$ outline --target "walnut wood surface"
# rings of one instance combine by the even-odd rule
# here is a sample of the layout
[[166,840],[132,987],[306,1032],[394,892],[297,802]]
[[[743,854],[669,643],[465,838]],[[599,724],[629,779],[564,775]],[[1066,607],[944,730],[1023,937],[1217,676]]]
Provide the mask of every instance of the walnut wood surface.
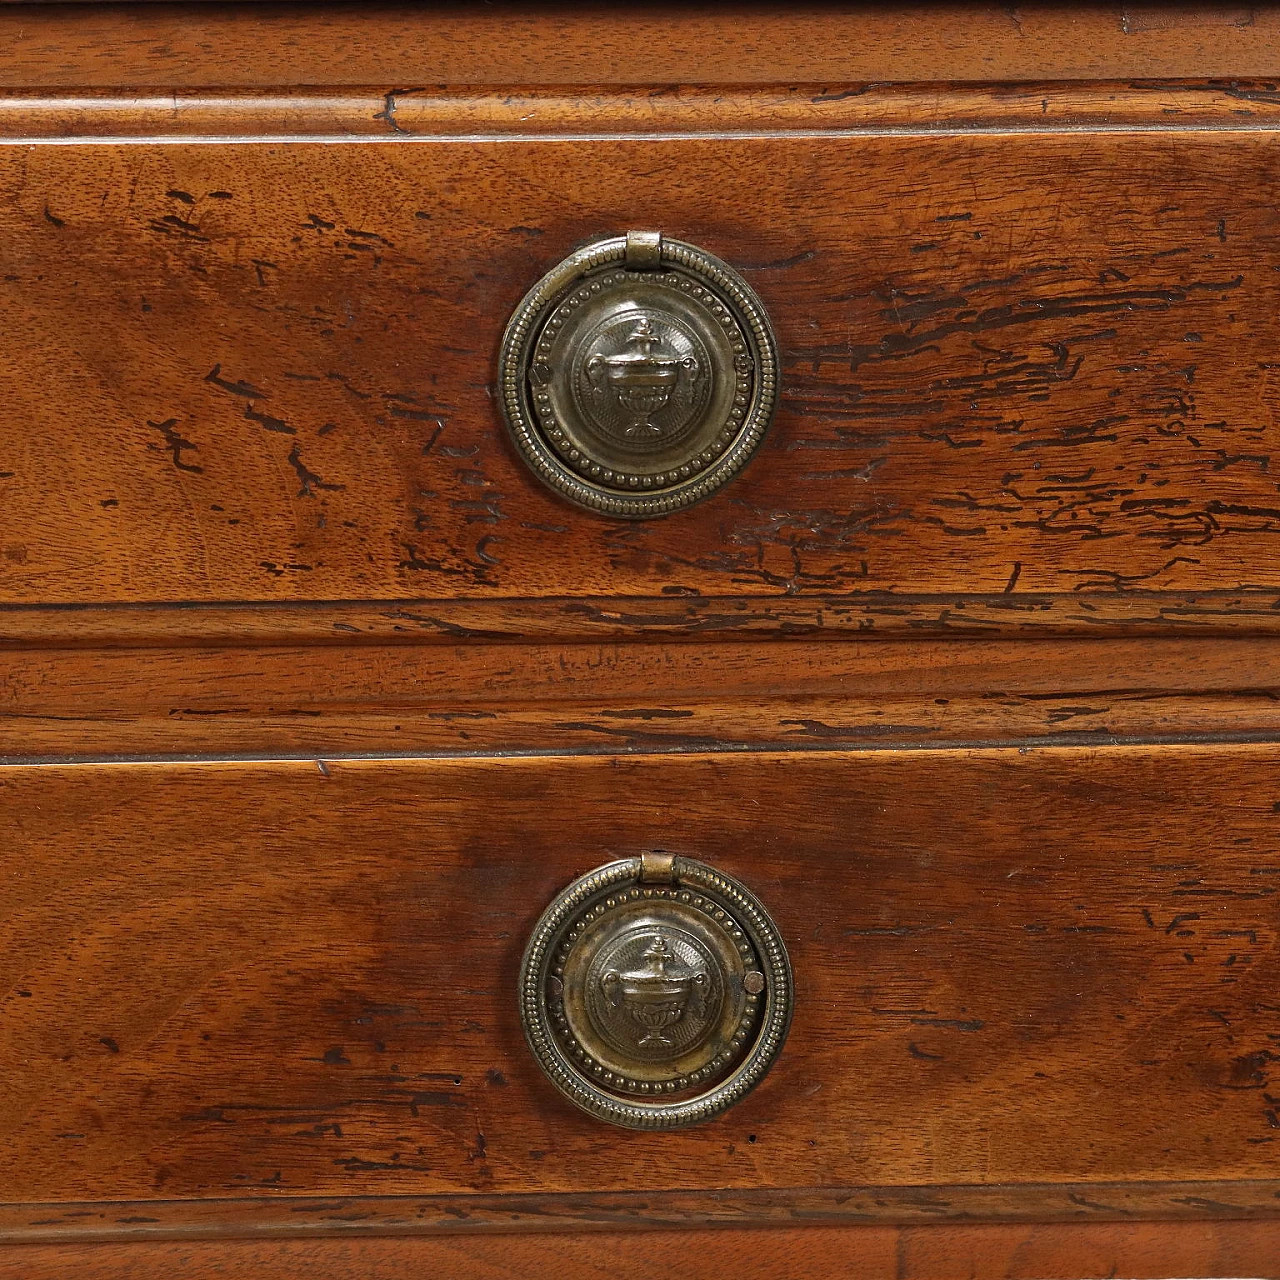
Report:
[[1093,638],[1084,639],[974,639],[730,641],[660,644],[371,643],[301,647],[26,649],[8,651],[0,668],[0,758],[189,754],[506,753],[525,751],[613,752],[788,749],[821,751],[854,744],[891,747],[1012,742],[1035,747],[1122,741],[1277,739],[1280,735],[1280,652],[1273,637]]
[[507,87],[500,93],[480,87],[428,87],[387,91],[369,87],[256,90],[229,88],[156,92],[91,89],[48,91],[0,89],[0,137],[54,137],[444,137],[699,133],[733,136],[778,131],[818,134],[841,130],[924,132],[994,129],[1041,132],[1048,128],[1188,127],[1230,129],[1275,125],[1280,108],[1273,82],[1236,79],[1224,84],[1185,81],[968,85],[821,84]]
[[502,3],[406,4],[366,3],[282,4],[0,5],[0,84],[63,89],[68,86],[247,86],[385,84],[386,88],[432,84],[620,84],[936,81],[1280,76],[1280,10],[1273,2],[1248,5],[1202,3],[954,4],[745,3],[553,4],[506,0]]
[[[1266,590],[1277,519],[1266,434],[1273,396],[1276,147],[1269,130],[1023,135],[1015,148],[1000,136],[448,142],[423,140],[258,146],[93,143],[10,148],[0,164],[0,248],[12,326],[25,340],[5,349],[3,598],[10,603],[687,596],[773,598],[867,592],[961,602],[969,595],[1033,599],[1119,593]],[[774,431],[744,476],[708,503],[660,521],[623,526],[572,511],[538,486],[508,451],[492,403],[495,350],[502,323],[526,286],[582,237],[639,220],[699,242],[744,269],[771,308],[785,358],[784,406]]]
[[[269,1195],[591,1193],[989,1184],[1016,1198],[1018,1184],[1266,1180],[1274,1171],[1273,1048],[1276,974],[1275,746],[789,753],[785,754],[7,767],[0,776],[9,863],[3,883],[0,1200],[27,1201]],[[685,1132],[640,1135],[606,1129],[563,1103],[530,1062],[515,1015],[515,971],[527,933],[553,891],[598,862],[654,846],[680,849],[740,875],[769,905],[793,952],[797,1015],[788,1048],[761,1088],[714,1125]]]
[[339,1280],[401,1280],[405,1275],[430,1276],[435,1280],[511,1280],[555,1274],[570,1280],[608,1280],[621,1274],[643,1275],[654,1280],[687,1280],[693,1246],[699,1280],[739,1280],[744,1276],[767,1275],[777,1280],[811,1280],[816,1276],[893,1277],[897,1280],[1105,1280],[1118,1275],[1135,1280],[1164,1280],[1177,1274],[1201,1277],[1280,1277],[1280,1223],[1191,1224],[1160,1223],[1078,1227],[949,1225],[898,1229],[877,1227],[718,1231],[695,1242],[680,1233],[656,1231],[617,1236],[579,1235],[289,1241],[238,1241],[105,1245],[17,1246],[0,1252],[0,1276],[8,1280],[61,1280],[71,1273],[86,1280],[122,1277],[135,1280],[210,1280],[214,1277],[251,1276],[258,1280],[300,1280],[320,1274]]
[[18,647],[121,648],[169,645],[307,647],[332,644],[524,641],[568,643],[626,640],[711,640],[725,635],[760,640],[813,638],[823,640],[873,636],[896,640],[915,636],[1047,639],[1107,635],[1217,638],[1274,636],[1280,629],[1280,593],[1266,589],[1197,592],[1147,591],[1127,587],[1117,592],[1039,593],[937,596],[882,592],[772,596],[551,597],[495,600],[454,599],[345,602],[300,600],[266,604],[244,602],[38,606],[0,604],[0,651]]
[[[1280,333],[1274,302],[1280,5],[302,5],[0,6],[0,926],[0,1240],[0,1276],[647,1275],[893,1275],[903,1280],[1280,1275],[1275,888],[1280,506],[1270,468]],[[524,288],[582,239],[643,224],[698,242],[741,267],[772,309],[786,363],[786,402],[768,446],[742,479],[702,509],[634,528],[579,515],[540,490],[508,452],[492,406],[497,335]],[[609,856],[674,847],[739,873],[770,905],[791,945],[800,999],[791,1043],[762,1089],[712,1127],[673,1135],[613,1132],[571,1110],[532,1066],[514,1014],[515,970],[527,931],[554,890]]]
[[1220,1222],[1229,1236],[1234,1224],[1274,1220],[1280,1185],[1276,1180],[1239,1179],[1210,1181],[916,1186],[847,1186],[685,1191],[657,1189],[602,1193],[411,1195],[342,1195],[319,1198],[289,1194],[181,1199],[0,1204],[0,1242],[7,1244],[326,1236],[506,1234],[516,1232],[618,1231],[871,1224],[914,1225],[959,1222],[1095,1224],[1109,1222]]

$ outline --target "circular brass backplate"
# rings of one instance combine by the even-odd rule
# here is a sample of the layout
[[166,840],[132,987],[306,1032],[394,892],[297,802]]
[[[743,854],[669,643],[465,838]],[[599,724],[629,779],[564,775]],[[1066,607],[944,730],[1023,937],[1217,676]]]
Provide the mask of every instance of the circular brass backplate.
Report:
[[610,863],[578,879],[559,895],[538,922],[524,957],[521,976],[521,1013],[527,1041],[546,1074],[575,1104],[602,1120],[634,1129],[672,1129],[709,1120],[737,1101],[759,1082],[781,1049],[791,1017],[791,973],[787,953],[775,925],[757,899],[735,879],[691,859],[666,857],[651,862],[647,856]]
[[509,431],[522,457],[549,486],[576,504],[614,517],[643,518],[665,514],[705,498],[744,467],[766,432],[777,404],[777,352],[767,314],[753,291],[731,267],[699,249],[648,231],[595,241],[557,266],[523,299],[504,335],[501,358],[501,403]]

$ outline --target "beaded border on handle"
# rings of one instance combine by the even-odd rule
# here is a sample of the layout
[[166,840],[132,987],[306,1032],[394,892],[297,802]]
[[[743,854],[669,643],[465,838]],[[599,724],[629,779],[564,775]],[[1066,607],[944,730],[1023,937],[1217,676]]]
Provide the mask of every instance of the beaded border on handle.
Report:
[[538,921],[522,959],[520,983],[520,1010],[527,1043],[547,1076],[577,1106],[597,1118],[622,1127],[645,1130],[673,1129],[709,1121],[743,1098],[763,1079],[785,1043],[792,1012],[792,975],[789,958],[779,932],[759,900],[739,881],[696,860],[678,857],[672,863],[677,882],[721,900],[749,936],[766,968],[765,1007],[757,1036],[742,1061],[719,1084],[691,1098],[670,1102],[630,1101],[604,1091],[578,1070],[557,1040],[551,1027],[546,998],[548,968],[559,936],[580,910],[601,893],[640,881],[642,861],[637,857],[608,863],[579,878],[560,893]]
[[525,296],[508,323],[502,339],[500,363],[500,403],[507,428],[521,457],[548,486],[580,507],[609,516],[638,520],[668,514],[708,497],[740,472],[762,441],[772,421],[778,402],[778,358],[772,327],[760,299],[735,270],[716,257],[687,243],[660,237],[659,262],[686,271],[711,286],[732,307],[750,341],[756,372],[751,405],[736,436],[718,459],[696,476],[652,493],[630,494],[590,483],[562,463],[542,435],[528,400],[528,372],[531,353],[541,328],[540,322],[554,303],[586,275],[626,258],[628,236],[615,236],[595,241],[569,256],[542,278]]

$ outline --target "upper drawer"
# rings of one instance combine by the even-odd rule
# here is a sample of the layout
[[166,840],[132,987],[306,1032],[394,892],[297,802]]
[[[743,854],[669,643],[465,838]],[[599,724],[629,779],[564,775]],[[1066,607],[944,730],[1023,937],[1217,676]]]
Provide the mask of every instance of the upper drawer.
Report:
[[[416,134],[413,101],[386,103],[378,134],[326,136],[293,136],[217,139],[207,111],[195,136],[64,137],[29,137],[0,147],[0,284],[7,337],[0,354],[0,598],[6,606],[257,602],[299,608],[300,602],[347,602],[346,626],[417,624],[385,606],[409,600],[492,602],[520,613],[511,628],[590,626],[601,597],[622,600],[612,618],[699,620],[699,625],[903,625],[971,618],[1085,625],[1134,619],[1176,626],[1185,609],[1226,610],[1242,589],[1275,596],[1267,564],[1280,520],[1269,450],[1278,391],[1276,140],[1266,115],[1233,117],[1240,99],[1200,92],[1198,126],[1153,127],[1173,93],[1129,96],[1113,123],[1085,127],[976,91],[941,122],[906,96],[893,108],[798,111],[795,95],[747,97],[739,128],[710,136],[706,103],[642,128],[615,102],[601,133],[567,136],[575,111],[528,108],[524,127],[486,101]],[[738,268],[770,311],[781,354],[781,408],[762,447],[739,478],[697,507],[639,524],[583,513],[544,489],[514,454],[497,412],[497,355],[503,328],[526,289],[576,245],[637,226],[696,243]],[[9,133],[48,131],[48,119],[9,114]],[[57,126],[111,131],[99,108]]]

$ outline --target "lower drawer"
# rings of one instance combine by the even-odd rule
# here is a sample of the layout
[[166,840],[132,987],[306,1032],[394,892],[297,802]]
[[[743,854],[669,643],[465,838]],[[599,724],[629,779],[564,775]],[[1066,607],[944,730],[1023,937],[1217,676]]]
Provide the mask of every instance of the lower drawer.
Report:
[[[297,1212],[338,1218],[346,1197],[418,1197],[415,1222],[570,1216],[766,1216],[807,1206],[816,1215],[1114,1213],[1255,1208],[1272,1197],[1280,1108],[1280,957],[1276,956],[1280,749],[1260,745],[834,751],[5,766],[0,772],[0,1080],[0,1226],[11,1232],[159,1225],[268,1213],[279,1197],[328,1197]],[[572,1108],[541,1075],[523,1040],[515,991],[522,950],[544,906],[568,881],[597,864],[660,846],[699,858],[745,881],[769,908],[789,946],[795,979],[795,1019],[783,1054],[757,1090],[719,1119],[695,1129],[650,1133],[614,1129]],[[108,1215],[50,1202],[152,1201]]]
[[811,1280],[820,1276],[891,1276],[898,1280],[1106,1280],[1121,1274],[1131,1280],[1162,1280],[1175,1275],[1276,1277],[1280,1224],[1273,1222],[1130,1223],[803,1227],[720,1229],[691,1241],[686,1233],[658,1229],[625,1234],[594,1232],[546,1235],[452,1235],[448,1237],[345,1238],[325,1241],[276,1239],[24,1245],[0,1251],[0,1280],[121,1280],[219,1280],[243,1276],[258,1280],[300,1280],[320,1274],[363,1280],[396,1280],[424,1275],[434,1280],[508,1280],[553,1274],[565,1280],[594,1280],[622,1275],[643,1275],[649,1280],[688,1280],[691,1245],[698,1253],[697,1280],[734,1280],[763,1275],[773,1280]]

